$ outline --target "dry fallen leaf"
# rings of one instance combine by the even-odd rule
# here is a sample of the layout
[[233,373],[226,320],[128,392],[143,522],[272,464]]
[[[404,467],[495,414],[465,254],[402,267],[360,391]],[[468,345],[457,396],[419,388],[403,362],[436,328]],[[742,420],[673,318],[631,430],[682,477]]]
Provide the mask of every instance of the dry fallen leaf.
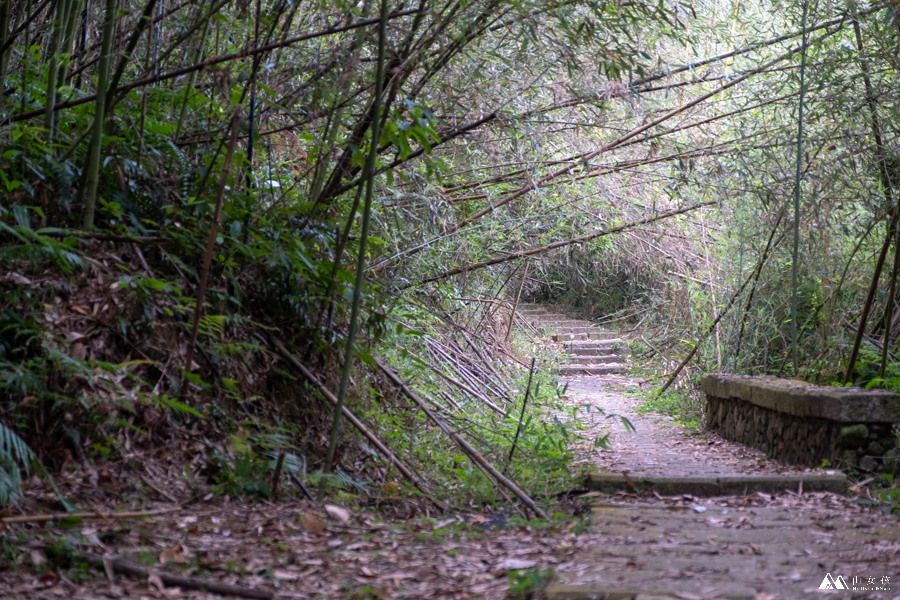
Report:
[[296,572],[289,571],[277,569],[276,568],[273,572],[274,577],[279,580],[286,581],[295,581],[300,579],[300,574]]
[[350,522],[350,513],[345,509],[341,507],[333,505],[326,505],[325,508],[326,513],[334,519],[343,524]]
[[304,516],[301,523],[304,529],[311,533],[320,534],[324,532],[326,528],[325,522],[312,516]]
[[165,587],[159,575],[151,571],[147,579],[148,584],[153,587],[160,591],[164,591]]
[[507,558],[500,564],[500,568],[504,570],[515,570],[532,568],[536,566],[536,561],[524,559]]
[[377,572],[376,572],[368,567],[367,566],[363,566],[362,568],[361,566],[361,572],[363,576],[372,578],[373,577],[377,577]]
[[42,550],[37,549],[30,551],[30,557],[32,562],[35,567],[39,567],[47,563],[47,559]]
[[394,481],[390,481],[383,484],[383,488],[385,493],[391,496],[396,496],[400,494],[400,488],[398,483]]
[[454,517],[455,518],[451,518],[437,522],[434,525],[434,529],[440,529],[452,524],[458,520]]
[[182,551],[182,547],[179,545],[164,549],[160,554],[159,561],[162,564],[172,563],[179,564],[185,564],[188,562]]

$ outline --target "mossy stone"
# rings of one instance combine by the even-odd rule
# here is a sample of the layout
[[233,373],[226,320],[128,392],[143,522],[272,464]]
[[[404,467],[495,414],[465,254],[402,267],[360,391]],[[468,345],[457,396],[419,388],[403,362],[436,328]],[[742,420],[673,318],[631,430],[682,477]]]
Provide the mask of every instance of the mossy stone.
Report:
[[845,450],[841,456],[841,460],[844,464],[845,468],[855,467],[857,463],[857,455],[855,450]]
[[865,456],[860,459],[859,464],[859,469],[870,472],[876,472],[880,470],[879,468],[880,466],[876,459],[871,456]]
[[848,448],[853,448],[868,443],[869,431],[865,424],[857,424],[841,428],[840,434],[841,446]]
[[884,447],[877,442],[873,441],[868,444],[866,450],[867,454],[872,456],[879,457],[883,456],[885,451]]
[[898,475],[898,467],[900,467],[900,452],[896,449],[890,449],[885,453],[883,462],[884,472],[895,476]]

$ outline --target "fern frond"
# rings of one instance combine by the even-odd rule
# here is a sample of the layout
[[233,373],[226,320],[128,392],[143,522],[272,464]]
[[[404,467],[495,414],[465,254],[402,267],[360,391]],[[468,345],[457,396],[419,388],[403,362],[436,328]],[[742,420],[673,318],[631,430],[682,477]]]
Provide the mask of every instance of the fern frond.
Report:
[[22,478],[20,468],[28,477],[31,472],[31,462],[36,458],[31,450],[24,441],[11,429],[0,422],[0,508],[4,507],[11,502],[15,502],[22,498]]
[[32,451],[22,439],[11,429],[0,423],[0,465],[6,464],[12,466],[21,465],[26,475],[30,475],[30,463],[35,457]]

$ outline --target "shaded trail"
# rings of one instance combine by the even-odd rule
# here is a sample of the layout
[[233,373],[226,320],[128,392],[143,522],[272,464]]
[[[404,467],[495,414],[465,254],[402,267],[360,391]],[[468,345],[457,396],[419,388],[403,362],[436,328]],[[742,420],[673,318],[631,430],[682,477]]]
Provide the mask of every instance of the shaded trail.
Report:
[[[591,472],[587,481],[598,499],[593,508],[591,540],[576,551],[574,560],[557,566],[558,580],[547,590],[550,600],[613,599],[736,599],[759,600],[818,598],[832,594],[847,598],[900,599],[900,527],[896,518],[845,497],[847,481],[841,472],[804,468],[769,460],[758,450],[724,440],[710,431],[692,435],[668,417],[637,412],[641,404],[633,392],[634,381],[625,374],[627,361],[616,358],[616,368],[591,374],[590,369],[561,367],[560,374],[568,377],[568,400],[587,427],[586,440],[576,447],[582,465]],[[572,344],[561,329],[567,318],[547,309],[528,307],[529,316],[550,333],[548,342]],[[576,345],[614,336],[598,329],[580,331],[585,336]],[[837,586],[846,584],[847,590],[820,590],[828,573]],[[609,448],[596,447],[592,440],[608,434]],[[629,431],[611,414],[629,419],[635,430]],[[556,315],[542,322],[546,314]]]

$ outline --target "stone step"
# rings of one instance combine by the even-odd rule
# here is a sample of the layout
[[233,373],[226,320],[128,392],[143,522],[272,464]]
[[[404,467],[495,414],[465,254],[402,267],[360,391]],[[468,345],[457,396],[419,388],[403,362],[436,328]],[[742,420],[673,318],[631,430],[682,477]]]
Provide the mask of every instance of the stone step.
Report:
[[553,341],[558,342],[567,343],[571,341],[605,340],[615,339],[616,334],[612,332],[605,332],[598,329],[596,332],[586,333],[553,334],[551,337]]
[[815,473],[792,475],[768,475],[688,476],[640,476],[636,474],[627,477],[621,473],[599,472],[588,473],[586,487],[592,490],[607,493],[614,493],[622,490],[636,492],[654,492],[666,496],[689,494],[695,496],[745,495],[758,492],[769,493],[779,493],[786,490],[797,491],[802,481],[803,492],[823,491],[837,493],[843,493],[848,488],[848,480],[840,470],[826,473]]
[[556,326],[554,333],[561,334],[586,333],[597,333],[604,332],[604,330],[588,325],[573,325],[569,326]]
[[566,348],[569,354],[579,357],[603,356],[608,355],[623,355],[627,354],[628,350],[624,345],[606,344],[605,343],[601,346],[578,347]]
[[569,356],[570,364],[586,365],[617,364],[621,362],[623,358],[619,355],[610,354],[606,355],[584,356]]
[[603,375],[619,373],[625,370],[625,365],[619,364],[593,365],[577,364],[572,364],[568,365],[563,365],[555,369],[555,373],[559,375],[573,376],[580,375]]
[[567,351],[572,352],[576,349],[610,349],[616,346],[624,346],[626,344],[626,340],[619,338],[611,338],[613,339],[597,340],[578,340],[571,342],[564,342],[564,349]]
[[536,321],[538,326],[553,330],[553,333],[586,333],[593,327],[572,321],[560,321],[555,323],[547,321]]

